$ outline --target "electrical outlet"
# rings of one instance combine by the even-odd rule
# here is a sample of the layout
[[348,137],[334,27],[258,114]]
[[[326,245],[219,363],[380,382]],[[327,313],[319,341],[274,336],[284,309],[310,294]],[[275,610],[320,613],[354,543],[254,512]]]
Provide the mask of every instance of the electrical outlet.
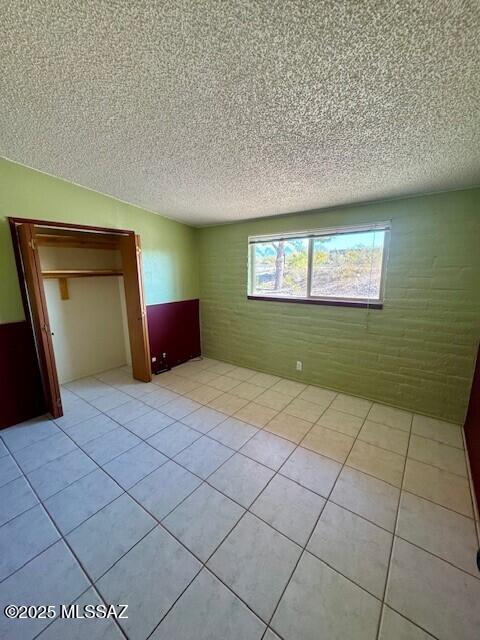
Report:
[[303,362],[301,361],[297,361],[296,364],[296,370],[299,371],[303,371]]

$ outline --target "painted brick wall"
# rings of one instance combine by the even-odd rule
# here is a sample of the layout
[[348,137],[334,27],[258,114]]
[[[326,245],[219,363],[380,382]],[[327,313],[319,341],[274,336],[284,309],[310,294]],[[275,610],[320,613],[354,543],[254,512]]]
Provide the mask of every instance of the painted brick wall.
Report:
[[[207,228],[199,231],[200,259],[202,346],[205,355],[377,400],[456,422],[462,422],[466,411],[480,329],[480,188],[359,206],[305,213]],[[382,311],[247,300],[247,235],[355,224],[392,220],[390,255],[387,270],[385,304]],[[304,373],[295,372],[295,360],[304,360]]]

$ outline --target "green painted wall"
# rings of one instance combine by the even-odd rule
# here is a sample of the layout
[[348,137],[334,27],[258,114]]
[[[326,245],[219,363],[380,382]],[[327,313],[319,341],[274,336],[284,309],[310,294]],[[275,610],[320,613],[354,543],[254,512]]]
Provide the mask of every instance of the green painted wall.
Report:
[[[203,347],[205,355],[377,400],[456,422],[464,421],[480,329],[480,188],[386,202],[305,213],[200,229],[200,269]],[[247,237],[251,235],[390,220],[392,224],[390,255],[387,271],[384,310],[370,310],[247,300]],[[304,373],[295,372],[296,360],[304,361]]]
[[197,234],[195,229],[109,197],[8,161],[0,159],[0,323],[19,321],[24,317],[15,265],[7,216],[34,218],[116,228],[133,229],[142,237],[144,279],[147,305],[199,297]]
[[[200,266],[203,350],[206,355],[378,400],[450,420],[462,422],[466,409],[479,334],[480,302],[480,189],[454,192],[366,205],[311,212],[197,230],[128,204],[4,160],[0,159],[0,323],[17,321],[24,318],[6,215],[133,229],[142,236],[144,273],[147,304],[194,298],[199,296],[198,247],[200,251]],[[392,232],[386,284],[385,308],[381,311],[254,301],[247,301],[247,235],[364,223],[392,219]],[[295,372],[295,362],[300,358],[304,363],[304,373]]]

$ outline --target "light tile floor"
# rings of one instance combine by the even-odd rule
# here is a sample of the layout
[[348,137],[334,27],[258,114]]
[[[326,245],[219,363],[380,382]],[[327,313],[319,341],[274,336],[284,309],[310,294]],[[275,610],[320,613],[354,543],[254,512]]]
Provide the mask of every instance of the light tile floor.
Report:
[[182,365],[146,384],[134,381],[126,367],[66,384],[62,391],[65,415],[56,422],[42,417],[0,432],[0,597],[2,613],[6,604],[129,604],[128,620],[9,620],[0,612],[0,638],[49,638],[211,640],[419,639],[476,640],[480,637],[480,576],[475,562],[478,540],[460,427],[405,411],[205,358]]

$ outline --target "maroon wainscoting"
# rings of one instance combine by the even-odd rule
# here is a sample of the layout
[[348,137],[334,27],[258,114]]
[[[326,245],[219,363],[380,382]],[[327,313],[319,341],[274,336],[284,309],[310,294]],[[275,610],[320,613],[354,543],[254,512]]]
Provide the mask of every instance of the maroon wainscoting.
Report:
[[465,436],[471,471],[477,502],[480,510],[480,349],[477,357],[476,366],[471,391],[469,406],[467,416],[464,427]]
[[[152,363],[152,371],[154,372],[166,364],[171,367],[201,355],[199,313],[199,299],[152,305],[147,306],[147,318],[151,357],[157,357],[157,363]],[[166,352],[166,358],[161,357]]]
[[42,414],[45,410],[41,380],[37,362],[35,347],[32,333],[27,321],[12,323],[0,324],[0,429]]
[[[45,413],[45,408],[41,380],[37,360],[33,335],[30,327],[26,321],[12,323],[0,324],[0,429]],[[147,317],[151,355],[157,357],[158,364],[162,364],[162,354],[167,353],[166,362],[170,367],[201,355],[199,319],[199,300],[188,300],[179,302],[147,306]]]

